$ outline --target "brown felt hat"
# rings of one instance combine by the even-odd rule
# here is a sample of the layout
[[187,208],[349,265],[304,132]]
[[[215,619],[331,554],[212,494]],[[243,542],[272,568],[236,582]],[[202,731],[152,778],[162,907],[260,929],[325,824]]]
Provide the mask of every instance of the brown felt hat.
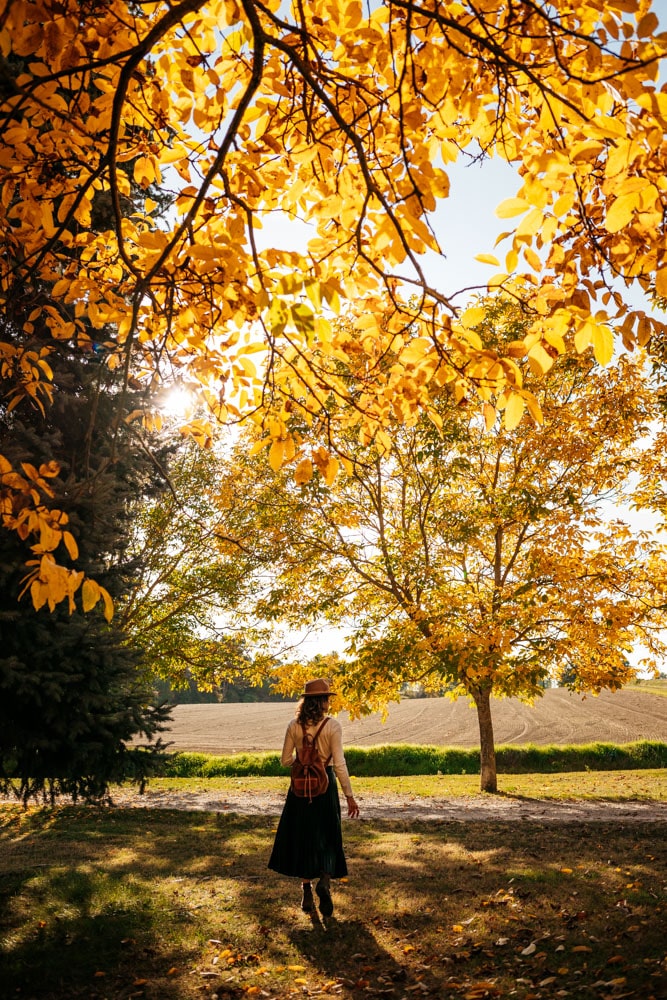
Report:
[[321,696],[323,695],[330,696],[336,693],[331,690],[329,681],[325,679],[315,679],[310,681],[306,682],[303,694],[305,696]]

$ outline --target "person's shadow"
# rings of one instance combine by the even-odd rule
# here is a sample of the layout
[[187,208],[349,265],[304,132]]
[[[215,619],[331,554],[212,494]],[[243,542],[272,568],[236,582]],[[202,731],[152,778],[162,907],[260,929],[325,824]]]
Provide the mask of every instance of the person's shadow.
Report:
[[348,985],[362,988],[369,986],[386,989],[397,983],[408,983],[415,975],[407,968],[402,966],[378,942],[365,924],[359,920],[339,920],[334,916],[325,918],[316,912],[310,914],[311,928],[293,928],[289,936],[296,949],[326,977],[345,981]]

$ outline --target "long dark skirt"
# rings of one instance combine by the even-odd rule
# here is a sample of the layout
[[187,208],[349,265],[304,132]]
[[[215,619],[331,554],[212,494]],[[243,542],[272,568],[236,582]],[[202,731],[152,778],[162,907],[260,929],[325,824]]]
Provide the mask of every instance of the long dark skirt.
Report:
[[340,802],[338,788],[332,767],[328,767],[329,785],[327,793],[312,800],[295,796],[292,791],[288,792],[279,823],[268,867],[281,874],[304,879],[316,878],[325,872],[335,879],[347,875],[347,866],[343,850]]

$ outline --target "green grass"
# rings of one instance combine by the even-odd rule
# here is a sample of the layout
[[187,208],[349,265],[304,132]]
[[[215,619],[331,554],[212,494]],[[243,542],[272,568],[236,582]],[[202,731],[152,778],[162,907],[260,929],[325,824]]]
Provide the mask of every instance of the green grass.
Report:
[[[667,679],[649,679],[647,680],[640,680],[637,683],[641,691],[662,696],[667,697]],[[635,685],[630,685],[627,690],[632,690]]]
[[[573,773],[500,775],[499,790],[501,794],[540,799],[565,800],[588,799],[619,801],[667,801],[667,769],[643,770],[624,771],[592,771]],[[452,798],[479,794],[479,775],[414,775],[399,777],[353,777],[355,795],[363,802],[364,796],[387,795]],[[241,793],[249,795],[268,792],[278,794],[285,794],[288,784],[287,772],[284,768],[282,778],[255,776],[240,777],[184,778],[169,778],[151,779],[146,796],[172,791],[189,794],[206,793],[218,794]]]
[[664,924],[667,841],[659,824],[596,824],[345,822],[345,837],[351,877],[335,887],[336,916],[325,926],[299,912],[297,884],[266,871],[275,819],[194,813],[73,807],[22,811],[16,806],[0,808],[0,980],[3,997],[21,1000],[175,1000],[333,996],[356,1000],[364,996],[464,1000],[488,998],[600,1000],[605,997],[664,998],[666,989]]
[[[565,746],[547,745],[500,746],[496,748],[498,774],[551,773],[564,771],[615,770],[667,767],[667,743],[656,741],[640,741],[621,745],[600,742]],[[479,749],[394,744],[365,747],[350,746],[346,748],[346,759],[351,773],[361,777],[382,776],[456,774],[478,774],[480,769]],[[212,777],[281,776],[285,773],[277,753],[246,753],[227,756],[214,756],[198,753],[179,753],[170,757],[165,764],[164,777]]]

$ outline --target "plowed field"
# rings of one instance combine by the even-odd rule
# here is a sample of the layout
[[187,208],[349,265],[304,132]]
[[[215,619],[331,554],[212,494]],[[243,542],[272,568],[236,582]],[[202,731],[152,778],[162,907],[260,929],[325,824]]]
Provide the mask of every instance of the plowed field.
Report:
[[[573,744],[597,741],[623,743],[642,739],[667,740],[667,698],[631,689],[584,698],[561,689],[549,689],[532,707],[512,699],[493,700],[493,710],[495,744]],[[286,726],[293,714],[293,705],[276,703],[181,705],[174,708],[171,729],[163,735],[174,751],[194,751],[217,754],[281,749]],[[409,699],[391,706],[385,723],[378,714],[351,722],[344,712],[340,716],[345,744],[365,746],[390,743],[473,746],[478,744],[477,715],[465,699]]]

